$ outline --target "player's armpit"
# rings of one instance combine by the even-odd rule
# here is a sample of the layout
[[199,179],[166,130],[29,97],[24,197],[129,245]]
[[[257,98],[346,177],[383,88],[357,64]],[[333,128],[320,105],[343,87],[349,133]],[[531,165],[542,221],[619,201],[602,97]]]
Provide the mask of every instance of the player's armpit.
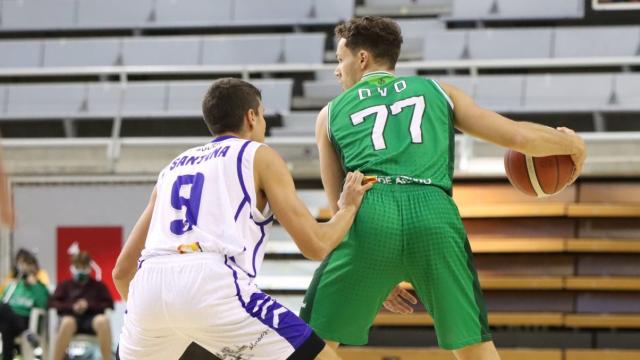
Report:
[[318,115],[316,122],[316,140],[319,152],[320,166],[321,177],[324,189],[328,199],[330,208],[334,215],[338,210],[337,202],[339,198],[341,189],[345,176],[339,157],[329,139],[328,128],[328,108],[326,105]]
[[150,198],[149,202],[136,223],[124,246],[119,255],[116,263],[112,272],[112,276],[115,285],[122,298],[126,300],[128,295],[129,284],[135,275],[137,268],[137,262],[144,247],[154,208],[157,194],[155,187]]

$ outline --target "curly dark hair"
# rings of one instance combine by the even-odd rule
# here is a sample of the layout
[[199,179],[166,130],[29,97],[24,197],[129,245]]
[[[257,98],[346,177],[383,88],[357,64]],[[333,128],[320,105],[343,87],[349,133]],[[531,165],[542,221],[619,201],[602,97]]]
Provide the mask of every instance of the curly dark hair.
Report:
[[344,23],[338,25],[335,29],[335,34],[338,39],[343,38],[346,40],[345,46],[353,52],[360,50],[366,50],[372,54],[376,62],[383,63],[393,69],[398,59],[403,41],[401,30],[398,24],[393,19],[374,16],[364,16],[366,17],[354,18]]

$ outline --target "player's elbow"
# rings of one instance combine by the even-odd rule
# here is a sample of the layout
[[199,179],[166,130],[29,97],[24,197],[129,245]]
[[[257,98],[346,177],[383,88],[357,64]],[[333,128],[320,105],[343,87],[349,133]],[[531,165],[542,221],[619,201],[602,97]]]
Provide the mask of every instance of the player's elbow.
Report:
[[319,261],[323,260],[330,252],[328,248],[321,242],[317,239],[308,239],[312,241],[306,242],[310,245],[300,249],[304,257],[310,260]]

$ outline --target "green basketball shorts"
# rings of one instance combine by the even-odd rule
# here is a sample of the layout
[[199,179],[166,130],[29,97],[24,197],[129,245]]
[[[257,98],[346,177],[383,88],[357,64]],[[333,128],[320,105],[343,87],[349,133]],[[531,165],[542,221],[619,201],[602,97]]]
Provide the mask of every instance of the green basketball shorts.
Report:
[[366,195],[353,225],[343,242],[327,257],[316,271],[306,295],[300,314],[323,339],[351,345],[367,344],[369,329],[387,296],[395,285],[402,281],[411,282],[419,298],[434,320],[439,345],[446,349],[457,349],[470,345],[491,340],[485,306],[465,231],[456,204],[443,190],[435,186],[410,184],[400,185],[376,184]]

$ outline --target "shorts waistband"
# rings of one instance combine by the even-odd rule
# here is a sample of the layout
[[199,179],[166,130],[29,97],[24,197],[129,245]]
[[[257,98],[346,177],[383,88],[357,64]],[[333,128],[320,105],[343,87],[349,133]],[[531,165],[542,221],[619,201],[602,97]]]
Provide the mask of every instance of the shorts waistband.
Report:
[[153,256],[142,259],[138,262],[138,270],[144,266],[153,266],[173,264],[193,263],[199,260],[205,261],[209,261],[213,260],[218,261],[222,264],[225,259],[225,255],[211,252],[195,252],[197,253],[173,254],[161,255]]
[[376,183],[380,184],[389,185],[429,185],[433,184],[431,179],[423,179],[400,175],[396,176],[382,176],[374,175],[372,176],[366,176],[366,178],[375,179]]

